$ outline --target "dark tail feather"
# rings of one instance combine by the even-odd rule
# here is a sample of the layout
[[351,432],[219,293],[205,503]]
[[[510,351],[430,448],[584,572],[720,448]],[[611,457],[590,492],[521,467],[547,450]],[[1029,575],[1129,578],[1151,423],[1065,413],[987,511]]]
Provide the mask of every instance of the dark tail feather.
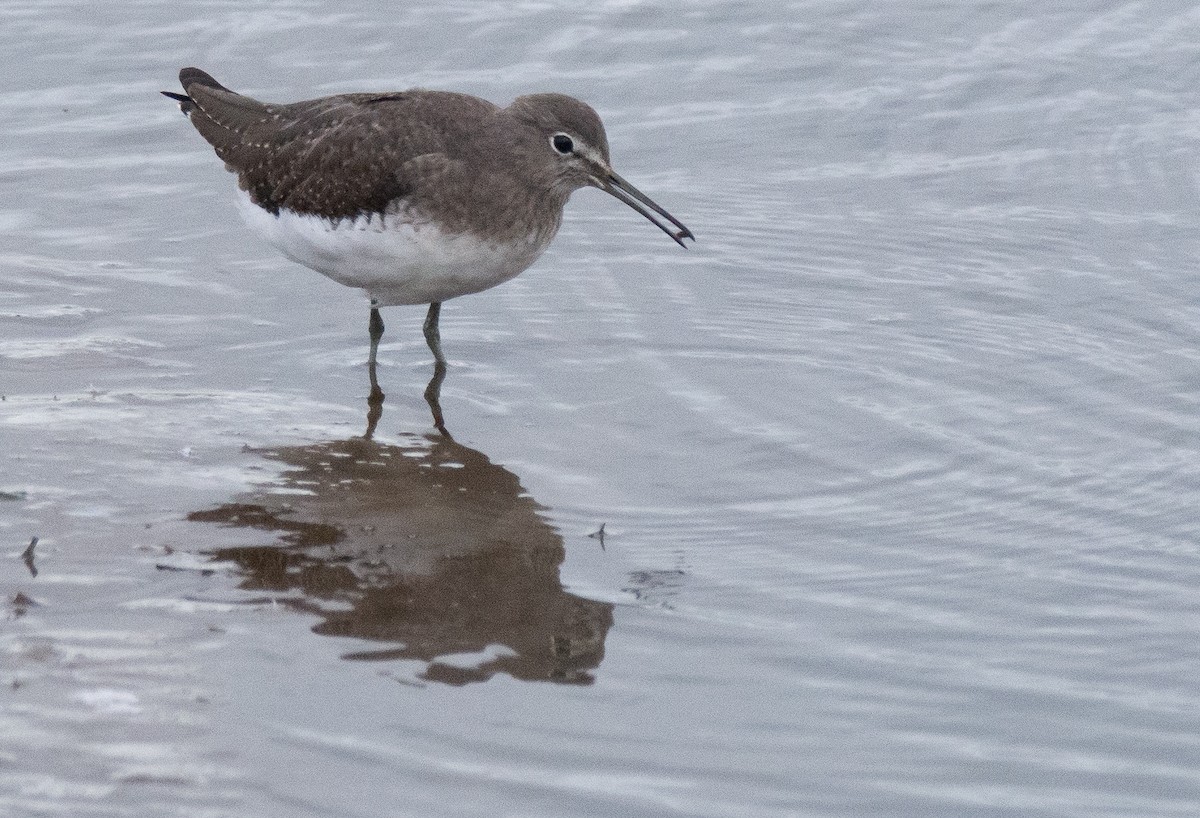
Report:
[[195,104],[189,96],[168,91],[161,91],[163,95],[179,103],[181,111],[187,116],[195,108]]

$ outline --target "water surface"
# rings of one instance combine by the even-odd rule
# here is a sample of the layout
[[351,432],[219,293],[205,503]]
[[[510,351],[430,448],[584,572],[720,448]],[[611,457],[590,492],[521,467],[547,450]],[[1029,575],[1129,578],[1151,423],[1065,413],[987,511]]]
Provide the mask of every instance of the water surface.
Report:
[[[1200,317],[1194,292],[1199,14],[1187,4],[701,3],[671,10],[638,3],[453,3],[406,10],[369,4],[36,3],[0,7],[5,76],[0,151],[0,594],[0,813],[19,815],[853,815],[1186,816],[1200,808],[1197,378]],[[231,86],[270,100],[419,86],[472,92],[500,103],[536,89],[577,94],[604,115],[618,171],[686,222],[699,238],[685,253],[625,207],[592,190],[576,195],[555,246],[516,281],[445,305],[441,335],[452,366],[440,396],[452,441],[437,434],[422,394],[432,371],[417,308],[389,310],[378,375],[386,400],[371,427],[364,298],[274,255],[237,222],[231,177],[159,92],[183,65],[200,65]]]

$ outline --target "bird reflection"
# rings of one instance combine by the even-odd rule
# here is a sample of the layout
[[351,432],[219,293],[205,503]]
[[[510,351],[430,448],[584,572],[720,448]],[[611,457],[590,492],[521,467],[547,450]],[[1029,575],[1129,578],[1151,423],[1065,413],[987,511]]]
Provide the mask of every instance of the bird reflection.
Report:
[[[382,643],[344,656],[356,660],[419,660],[426,663],[423,679],[459,685],[507,674],[517,679],[589,684],[603,657],[605,639],[612,622],[612,605],[577,596],[563,589],[558,570],[566,555],[562,539],[540,514],[543,510],[523,489],[516,475],[445,435],[427,438],[408,436],[395,445],[366,437],[258,451],[285,468],[278,480],[216,508],[191,513],[188,519],[274,532],[275,544],[218,549],[213,559],[234,562],[244,571],[243,588],[300,593],[284,603],[322,618],[314,632]],[[484,653],[466,668],[449,656]]]
[[[424,396],[432,414],[435,428],[446,438],[451,438],[450,433],[446,427],[440,401],[440,391],[447,372],[447,364],[443,361],[435,361],[434,373],[425,390]],[[385,395],[378,383],[376,361],[370,360],[368,366],[370,389],[368,400],[367,427],[363,437],[369,439],[373,437],[382,414]]]

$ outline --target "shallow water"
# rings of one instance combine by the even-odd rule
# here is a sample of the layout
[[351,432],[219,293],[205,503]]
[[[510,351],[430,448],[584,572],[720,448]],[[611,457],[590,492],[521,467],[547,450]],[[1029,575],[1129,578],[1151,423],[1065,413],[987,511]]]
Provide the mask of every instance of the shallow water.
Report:
[[[0,6],[5,81],[0,101],[0,585],[0,815],[856,815],[1185,816],[1200,810],[1200,601],[1198,551],[1200,313],[1194,293],[1197,11],[1186,4],[696,3],[672,11],[638,3],[454,3],[409,10],[370,4],[40,3]],[[576,195],[555,246],[516,281],[445,305],[441,335],[452,365],[440,398],[453,441],[436,434],[422,393],[432,372],[416,309],[389,309],[378,377],[386,398],[370,441],[364,298],[274,255],[237,222],[231,178],[159,91],[193,63],[242,91],[277,101],[357,89],[449,88],[501,101],[538,89],[584,97],[605,116],[617,170],[681,218],[700,239],[685,253],[626,208],[591,190]]]

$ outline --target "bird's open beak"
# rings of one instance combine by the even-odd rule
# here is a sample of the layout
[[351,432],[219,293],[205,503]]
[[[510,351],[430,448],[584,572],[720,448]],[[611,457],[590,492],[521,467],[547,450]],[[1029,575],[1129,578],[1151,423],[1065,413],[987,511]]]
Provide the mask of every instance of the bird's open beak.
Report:
[[[609,168],[605,169],[594,177],[598,187],[628,205],[662,230],[682,247],[686,248],[683,239],[696,239],[690,230],[672,215]],[[664,218],[678,229],[673,229],[657,218],[655,214]]]

